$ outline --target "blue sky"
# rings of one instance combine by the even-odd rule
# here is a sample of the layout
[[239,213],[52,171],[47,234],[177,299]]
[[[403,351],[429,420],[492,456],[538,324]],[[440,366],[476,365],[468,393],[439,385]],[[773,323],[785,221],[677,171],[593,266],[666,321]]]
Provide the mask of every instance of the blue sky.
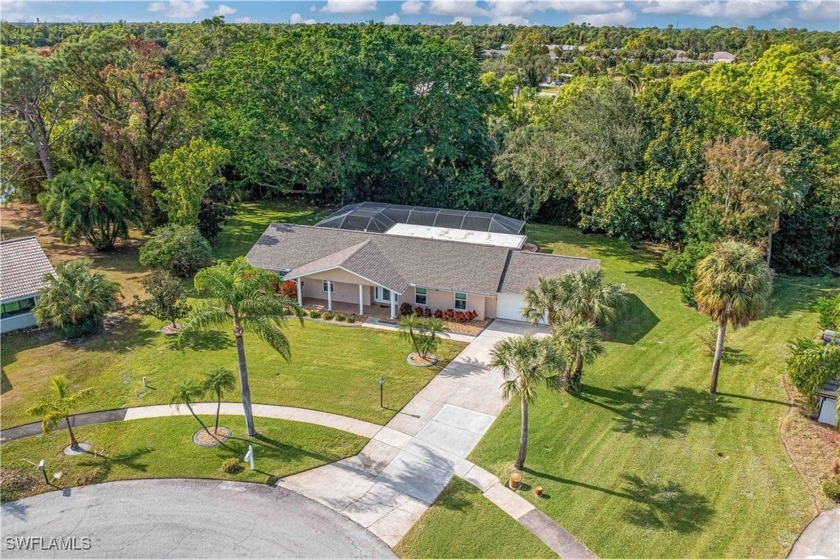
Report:
[[119,20],[189,22],[223,14],[228,22],[290,22],[295,23],[380,21],[405,24],[424,23],[446,24],[459,21],[465,24],[499,23],[561,25],[570,22],[587,22],[594,25],[659,26],[694,27],[705,28],[713,25],[766,28],[795,27],[833,31],[840,31],[840,0],[639,0],[622,2],[590,0],[315,0],[308,1],[180,0],[119,1],[115,0],[72,1],[48,0],[0,0],[0,19],[7,21],[71,21],[104,22]]

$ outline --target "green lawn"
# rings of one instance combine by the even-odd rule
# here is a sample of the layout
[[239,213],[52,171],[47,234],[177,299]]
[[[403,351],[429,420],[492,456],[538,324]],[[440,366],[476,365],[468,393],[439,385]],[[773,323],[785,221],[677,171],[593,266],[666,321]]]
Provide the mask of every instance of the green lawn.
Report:
[[[74,342],[63,342],[54,332],[14,333],[2,335],[2,419],[3,429],[35,420],[25,412],[46,389],[49,378],[64,373],[74,382],[74,388],[95,387],[95,395],[80,412],[169,402],[173,386],[185,379],[200,379],[203,373],[219,366],[237,371],[236,350],[229,330],[206,333],[196,337],[192,345],[180,348],[157,332],[163,322],[131,316],[106,333]],[[287,331],[292,350],[292,361],[288,364],[250,333],[245,336],[253,402],[298,406],[332,412],[384,424],[430,380],[464,345],[447,339],[440,345],[440,365],[427,369],[411,367],[404,361],[410,346],[395,333],[309,321],[303,325],[290,320]],[[246,253],[272,221],[315,223],[325,212],[281,201],[244,202],[214,244],[215,257],[228,259]],[[140,293],[137,283],[147,272],[122,250],[98,255],[94,267],[120,282],[128,293]],[[17,235],[37,233],[52,259],[57,253],[62,259],[83,249],[65,246],[42,229],[34,209],[10,224]],[[385,377],[385,408],[380,408],[377,377]],[[151,389],[142,389],[142,377],[146,376]],[[229,395],[229,400],[238,401],[238,392]]]
[[534,535],[482,495],[479,489],[455,476],[435,502],[394,549],[398,556],[408,559],[436,559],[445,557],[470,558],[527,558],[557,557],[554,553]]
[[[35,466],[40,459],[45,459],[49,476],[61,471],[61,479],[54,483],[58,488],[125,479],[178,477],[224,479],[272,484],[283,477],[357,454],[368,440],[350,433],[320,426],[275,419],[258,419],[259,436],[252,438],[245,435],[243,418],[236,416],[222,416],[220,424],[232,428],[233,436],[224,446],[201,447],[192,443],[192,436],[201,427],[193,417],[185,416],[126,421],[78,428],[76,432],[78,440],[92,443],[91,453],[75,456],[65,456],[62,450],[70,443],[66,430],[2,444],[2,457],[4,473],[2,500],[16,499],[49,490]],[[239,474],[225,474],[220,467],[227,458],[243,458],[249,444],[254,448],[256,469],[252,472],[248,466]],[[18,473],[17,479],[30,482],[28,487],[16,487],[8,481],[11,472]],[[213,417],[201,417],[211,425]]]
[[[784,373],[785,345],[789,339],[817,331],[815,315],[802,309],[823,290],[837,284],[827,280],[778,277],[772,303],[762,319],[727,336],[730,358],[722,366],[718,396],[707,394],[711,356],[697,337],[707,332],[710,321],[680,303],[678,281],[666,273],[657,254],[631,249],[618,241],[559,227],[530,226],[527,234],[543,248],[556,253],[600,258],[609,281],[625,284],[633,295],[627,317],[611,331],[606,355],[584,372],[585,393],[577,397],[543,392],[531,410],[530,444],[524,481],[544,487],[547,498],[534,502],[601,557],[642,557],[666,554],[677,557],[782,557],[814,512],[804,484],[790,463],[779,438],[779,425],[788,408],[781,380]],[[504,479],[514,460],[518,443],[519,408],[510,404],[472,454],[472,460]]]

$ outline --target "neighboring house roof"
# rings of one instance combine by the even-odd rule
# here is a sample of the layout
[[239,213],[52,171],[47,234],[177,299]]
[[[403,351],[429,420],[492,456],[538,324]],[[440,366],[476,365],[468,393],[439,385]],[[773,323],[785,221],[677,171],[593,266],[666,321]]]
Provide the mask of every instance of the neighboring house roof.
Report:
[[55,271],[35,237],[24,237],[0,242],[0,300],[4,301],[33,295],[43,288],[46,284],[45,276],[48,274],[55,275]]
[[503,280],[498,290],[501,293],[522,294],[526,288],[536,286],[540,277],[556,276],[584,269],[599,269],[600,261],[592,259],[521,251],[512,251]]
[[711,61],[716,62],[730,62],[735,60],[735,55],[726,51],[717,51],[713,53]]
[[326,227],[350,230],[384,233],[397,224],[406,224],[495,233],[521,235],[525,226],[524,221],[501,215],[492,213],[401,205],[373,202],[363,202],[345,206],[317,224],[318,227]]
[[393,267],[388,259],[374,242],[367,240],[358,244],[295,268],[284,277],[290,280],[327,270],[341,268],[388,289],[402,294],[410,283]]
[[342,268],[400,293],[409,285],[492,296],[498,292],[508,274],[514,274],[509,286],[526,285],[540,276],[554,275],[583,267],[597,267],[599,263],[593,260],[519,252],[507,248],[339,229],[276,223],[269,226],[247,255],[249,262],[255,266],[280,272],[290,279],[329,269]]

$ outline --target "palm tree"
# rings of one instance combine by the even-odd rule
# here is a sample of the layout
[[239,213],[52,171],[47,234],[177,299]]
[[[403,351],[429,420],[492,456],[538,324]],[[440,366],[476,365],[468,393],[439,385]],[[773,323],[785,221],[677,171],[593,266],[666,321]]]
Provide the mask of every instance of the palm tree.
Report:
[[45,277],[46,285],[33,312],[40,325],[60,328],[66,337],[75,337],[85,334],[100,325],[105,314],[114,309],[121,292],[119,284],[109,280],[101,272],[91,273],[92,261],[86,258],[76,260],[61,264],[57,267],[55,276],[49,274]]
[[436,318],[424,318],[411,313],[402,318],[398,326],[400,332],[402,336],[410,341],[414,350],[420,358],[425,359],[431,353],[433,353],[439,344],[440,340],[439,336],[446,335],[448,331],[442,319]]
[[627,62],[622,62],[616,69],[616,75],[622,78],[624,82],[629,88],[634,95],[641,89],[641,77],[637,68],[634,64]]
[[423,318],[412,312],[402,316],[398,325],[398,329],[402,338],[408,340],[416,353],[420,353],[419,343],[418,338]]
[[202,384],[202,390],[206,393],[210,393],[215,395],[217,399],[217,408],[215,420],[215,431],[218,432],[219,424],[219,419],[222,396],[225,391],[234,389],[236,385],[234,373],[229,370],[222,368],[218,368],[207,373]]
[[549,324],[553,324],[561,317],[565,307],[568,294],[562,287],[560,278],[546,277],[540,277],[536,287],[527,287],[524,293],[525,306],[521,315],[535,325],[540,321],[547,318]]
[[515,395],[520,400],[521,416],[520,445],[515,467],[521,470],[524,466],[527,451],[528,437],[528,408],[535,400],[538,388],[542,383],[555,390],[560,387],[560,379],[558,373],[564,366],[563,360],[549,340],[537,338],[530,334],[519,337],[508,337],[496,343],[491,353],[491,365],[500,368],[506,381],[501,385],[504,399]]
[[291,356],[289,342],[282,329],[286,316],[297,315],[302,322],[301,311],[295,302],[274,292],[271,281],[275,276],[271,272],[251,266],[243,256],[229,263],[221,262],[214,266],[200,270],[194,278],[195,289],[201,295],[209,296],[211,300],[193,309],[182,327],[181,336],[187,336],[197,331],[221,327],[232,323],[237,349],[240,381],[243,405],[248,434],[252,436],[256,435],[253,419],[251,399],[243,335],[246,330],[252,332],[288,362]]
[[748,245],[734,241],[726,241],[716,245],[710,254],[700,261],[696,268],[696,280],[694,286],[694,294],[699,311],[718,323],[718,332],[709,393],[716,394],[720,364],[723,353],[727,325],[731,324],[735,328],[745,326],[758,317],[766,307],[772,290],[772,273],[758,250]]
[[69,379],[65,376],[56,376],[51,379],[50,384],[54,392],[53,396],[44,398],[29,409],[28,413],[42,418],[41,424],[42,432],[49,435],[63,419],[65,423],[71,439],[71,449],[78,450],[79,446],[69,418],[77,407],[92,394],[92,389],[86,388],[74,393],[69,393]]
[[561,277],[563,284],[561,288],[568,292],[567,303],[569,316],[578,316],[594,325],[609,324],[617,318],[625,303],[625,296],[623,287],[610,283],[603,284],[603,270],[586,269]]
[[562,386],[567,392],[580,389],[583,369],[584,364],[589,364],[595,361],[599,355],[604,352],[604,348],[599,330],[592,324],[578,317],[552,325],[552,341],[565,362],[562,377]]
[[182,404],[186,405],[192,415],[196,419],[207,434],[215,438],[215,434],[211,433],[206,425],[194,411],[191,404],[197,399],[201,397],[204,391],[202,387],[190,381],[179,384],[175,388],[170,403],[178,406]]

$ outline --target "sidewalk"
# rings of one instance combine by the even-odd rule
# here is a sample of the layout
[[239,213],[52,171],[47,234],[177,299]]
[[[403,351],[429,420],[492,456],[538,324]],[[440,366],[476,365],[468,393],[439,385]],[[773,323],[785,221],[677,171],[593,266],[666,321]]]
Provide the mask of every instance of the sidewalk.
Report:
[[486,364],[493,346],[499,339],[533,330],[528,324],[495,321],[477,337],[383,428],[373,438],[359,455],[279,480],[278,485],[313,499],[341,513],[365,527],[391,546],[396,544],[434,501],[454,475],[465,476],[473,467],[467,457],[504,407],[500,387],[503,379],[500,372]]
[[[382,322],[374,318],[370,318],[360,325],[364,327],[396,332],[399,330],[397,326],[389,323]],[[468,343],[473,342],[477,336],[472,336],[470,335],[450,332],[445,335],[440,336],[444,339],[448,339]]]
[[821,513],[808,525],[799,537],[788,555],[788,559],[822,558],[831,559],[840,559],[840,507]]

